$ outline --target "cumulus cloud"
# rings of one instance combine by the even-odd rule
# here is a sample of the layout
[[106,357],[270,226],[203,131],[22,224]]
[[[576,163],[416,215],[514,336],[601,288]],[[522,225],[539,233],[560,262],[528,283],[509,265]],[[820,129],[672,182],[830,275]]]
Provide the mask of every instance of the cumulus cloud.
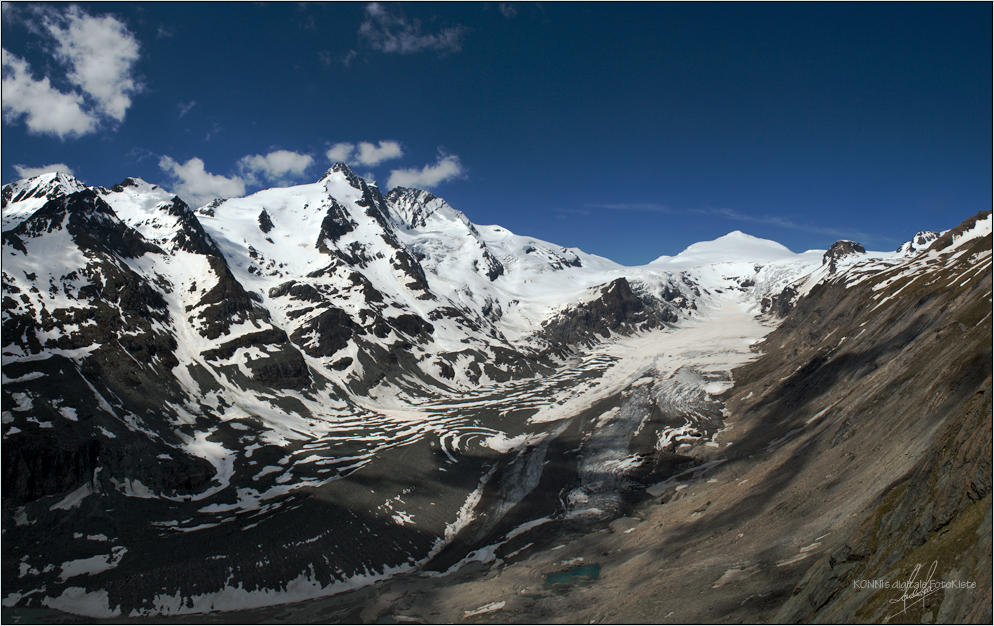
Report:
[[394,141],[380,141],[378,146],[368,142],[360,142],[358,145],[358,153],[355,158],[356,162],[363,165],[370,166],[375,166],[385,161],[400,158],[403,154],[402,148],[398,142]]
[[[55,45],[52,52],[55,62],[52,66],[57,74],[35,78],[27,61],[3,49],[3,116],[6,123],[13,123],[23,117],[30,133],[54,135],[62,139],[81,136],[96,131],[102,122],[121,122],[131,104],[131,98],[142,89],[134,76],[134,67],[140,55],[140,45],[124,24],[112,16],[93,17],[74,5],[62,12],[44,11],[44,29],[34,31],[51,38]],[[72,87],[65,91],[53,85],[52,78],[66,81]]]
[[355,148],[355,144],[344,142],[335,144],[326,152],[326,156],[331,163],[348,162]]
[[63,93],[52,86],[48,77],[37,80],[32,77],[28,62],[2,49],[2,108],[3,118],[6,123],[14,123],[23,116],[29,132],[37,134],[52,134],[62,139],[81,136],[95,131],[99,118],[85,110],[82,96],[76,93]]
[[23,165],[13,165],[18,176],[23,179],[30,178],[43,174],[50,173],[59,172],[67,174],[71,176],[75,176],[74,171],[62,162],[38,167],[31,167]]
[[112,16],[94,17],[83,12],[76,6],[70,6],[64,15],[46,20],[46,26],[58,45],[56,56],[69,68],[68,79],[94,99],[98,111],[120,122],[131,104],[131,97],[140,90],[133,74],[133,68],[139,57],[139,44],[124,24]]
[[383,140],[375,144],[368,142],[359,142],[358,145],[346,142],[334,144],[326,153],[327,158],[333,163],[344,162],[350,165],[361,165],[372,167],[388,160],[399,158],[403,156],[403,150],[399,142],[390,140]]
[[461,41],[467,29],[463,26],[458,25],[442,29],[435,33],[426,33],[422,31],[420,21],[416,19],[410,20],[402,16],[392,14],[377,2],[365,6],[366,18],[360,26],[359,35],[370,48],[386,53],[409,54],[425,51],[437,51],[441,53],[457,52],[461,51]]
[[517,15],[517,9],[512,2],[500,2],[498,6],[501,13],[505,18],[511,19]]
[[454,155],[441,155],[435,164],[429,164],[420,169],[416,168],[400,169],[391,171],[387,186],[390,188],[399,187],[431,188],[443,183],[464,176],[464,169],[458,157]]
[[202,206],[217,198],[236,197],[245,195],[245,181],[237,176],[229,178],[207,172],[202,159],[195,157],[181,164],[168,156],[163,156],[159,162],[159,167],[172,177],[175,182],[173,188],[175,193],[194,206]]
[[243,157],[239,162],[239,168],[250,182],[257,182],[260,178],[271,182],[283,183],[300,177],[313,162],[313,157],[285,150],[272,151],[266,155],[251,155]]

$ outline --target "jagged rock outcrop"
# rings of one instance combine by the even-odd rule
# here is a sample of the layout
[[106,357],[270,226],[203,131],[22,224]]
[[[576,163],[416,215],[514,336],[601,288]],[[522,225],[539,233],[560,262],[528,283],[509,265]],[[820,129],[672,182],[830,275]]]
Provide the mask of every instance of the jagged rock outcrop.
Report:
[[932,231],[920,231],[911,240],[902,244],[897,250],[898,253],[909,256],[917,253],[928,248],[932,242],[939,238],[942,234]]
[[846,240],[841,240],[834,243],[826,252],[823,257],[822,265],[828,265],[829,273],[832,274],[836,273],[839,261],[844,258],[867,253],[865,248],[857,242]]
[[443,200],[426,191],[401,187],[397,187],[390,191],[386,198],[386,202],[396,223],[405,231],[417,231],[430,228],[432,224],[438,225],[448,223],[462,229],[467,237],[477,246],[473,252],[472,268],[492,281],[504,274],[505,268],[486,246],[479,231],[461,212],[455,210]]
[[648,330],[660,327],[663,323],[658,315],[632,292],[631,287],[626,278],[620,278],[600,288],[595,297],[559,313],[544,325],[542,335],[553,344],[561,346],[590,345],[600,340],[610,337],[612,333],[628,334],[641,330]]

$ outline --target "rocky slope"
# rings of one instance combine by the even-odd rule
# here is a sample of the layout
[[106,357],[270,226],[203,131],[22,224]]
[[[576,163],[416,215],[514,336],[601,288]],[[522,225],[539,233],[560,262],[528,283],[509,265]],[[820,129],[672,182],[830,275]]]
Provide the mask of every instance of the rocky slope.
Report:
[[[989,235],[956,243],[991,215],[979,215],[947,234],[911,263],[891,269],[842,292],[841,285],[827,284],[824,294],[813,294],[769,341],[793,345],[806,364],[771,409],[761,408],[762,400],[745,410],[795,414],[790,426],[815,418],[802,429],[825,423],[824,435],[847,470],[890,481],[883,489],[871,491],[873,498],[848,536],[843,536],[808,570],[776,617],[784,622],[986,622],[991,620],[991,240]],[[931,576],[934,588],[894,603],[903,593],[862,584],[858,581],[928,581]],[[832,333],[854,338],[833,346],[831,340],[811,341]],[[857,313],[872,310],[873,318]]]

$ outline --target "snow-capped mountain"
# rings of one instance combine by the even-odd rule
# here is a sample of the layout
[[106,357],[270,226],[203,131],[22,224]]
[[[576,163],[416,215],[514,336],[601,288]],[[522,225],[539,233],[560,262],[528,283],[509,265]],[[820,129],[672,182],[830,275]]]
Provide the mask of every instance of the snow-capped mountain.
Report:
[[930,231],[921,231],[914,236],[910,241],[904,243],[898,248],[897,253],[908,256],[913,255],[923,250],[927,249],[932,242],[940,237],[941,233]]
[[737,231],[637,268],[472,221],[427,191],[399,188],[385,195],[339,163],[315,183],[267,190],[194,208],[160,187],[132,177],[111,188],[89,187],[63,173],[39,176],[3,187],[3,394],[4,606],[46,606],[98,616],[188,612],[261,606],[325,595],[407,571],[446,570],[470,559],[524,549],[529,530],[549,522],[609,518],[621,511],[634,486],[650,484],[723,428],[720,394],[731,386],[731,370],[756,357],[750,350],[801,298],[824,285],[908,272],[990,233],[990,214],[968,230],[930,239],[922,233],[896,253],[869,253],[853,241],[801,254]]

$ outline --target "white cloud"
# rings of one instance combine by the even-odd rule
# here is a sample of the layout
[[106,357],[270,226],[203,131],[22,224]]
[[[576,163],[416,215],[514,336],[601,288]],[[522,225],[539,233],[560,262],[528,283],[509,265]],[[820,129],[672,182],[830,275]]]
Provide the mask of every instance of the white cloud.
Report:
[[112,16],[96,17],[90,16],[73,5],[61,16],[49,18],[46,23],[49,32],[58,43],[57,58],[70,68],[67,78],[94,99],[98,111],[115,120],[122,121],[131,103],[131,96],[141,90],[133,75],[133,68],[139,57],[139,44],[124,24]]
[[517,15],[517,10],[513,3],[509,2],[500,2],[498,6],[501,13],[505,18],[511,19]]
[[6,123],[14,123],[23,116],[30,133],[55,135],[61,139],[81,136],[95,131],[99,118],[84,109],[83,97],[75,93],[63,93],[54,88],[47,77],[37,80],[32,77],[27,62],[3,49],[2,54],[2,106],[3,118]]
[[464,176],[464,169],[458,157],[454,155],[439,156],[435,164],[425,165],[422,169],[412,168],[395,170],[391,171],[387,186],[391,188],[399,187],[431,188],[439,184]]
[[175,181],[174,192],[188,202],[195,206],[202,206],[217,198],[236,197],[245,195],[245,181],[238,176],[229,178],[206,172],[203,161],[196,157],[189,159],[186,163],[180,164],[168,156],[163,156],[159,162],[159,167],[172,176]]
[[355,157],[356,163],[368,166],[375,166],[387,160],[395,159],[403,156],[403,151],[399,143],[395,141],[380,141],[378,147],[371,143],[367,142],[360,142],[358,145],[358,153]]
[[[61,139],[82,136],[96,131],[103,121],[119,122],[123,120],[132,98],[141,88],[134,76],[134,66],[139,57],[139,43],[123,23],[111,16],[93,17],[74,5],[61,13],[51,10],[44,11],[44,30],[38,30],[31,24],[26,25],[29,31],[52,37],[55,41],[53,75],[35,79],[26,60],[3,49],[3,116],[6,123],[14,123],[23,117],[30,133],[55,135]],[[72,87],[64,92],[52,84],[53,79],[67,81]]]
[[403,150],[399,142],[391,140],[382,140],[376,145],[369,142],[361,142],[357,145],[348,142],[336,143],[325,153],[331,163],[343,162],[353,165],[375,166],[385,161],[403,157]]
[[58,163],[37,167],[31,167],[23,165],[13,165],[19,177],[23,179],[30,178],[43,174],[50,173],[59,172],[67,174],[71,176],[75,176],[74,171],[66,165],[62,163]]
[[461,51],[461,40],[467,30],[464,26],[458,25],[442,29],[436,33],[423,33],[419,19],[409,20],[404,17],[390,14],[380,3],[373,2],[366,6],[366,18],[360,26],[359,35],[371,48],[386,53],[410,54],[426,50],[433,50],[443,53]]
[[239,166],[251,183],[261,178],[274,182],[285,182],[303,175],[306,170],[313,162],[313,157],[285,150],[278,150],[265,155],[251,155],[243,157],[239,162]]
[[355,144],[344,142],[335,144],[326,152],[326,156],[331,163],[348,162],[355,148]]

